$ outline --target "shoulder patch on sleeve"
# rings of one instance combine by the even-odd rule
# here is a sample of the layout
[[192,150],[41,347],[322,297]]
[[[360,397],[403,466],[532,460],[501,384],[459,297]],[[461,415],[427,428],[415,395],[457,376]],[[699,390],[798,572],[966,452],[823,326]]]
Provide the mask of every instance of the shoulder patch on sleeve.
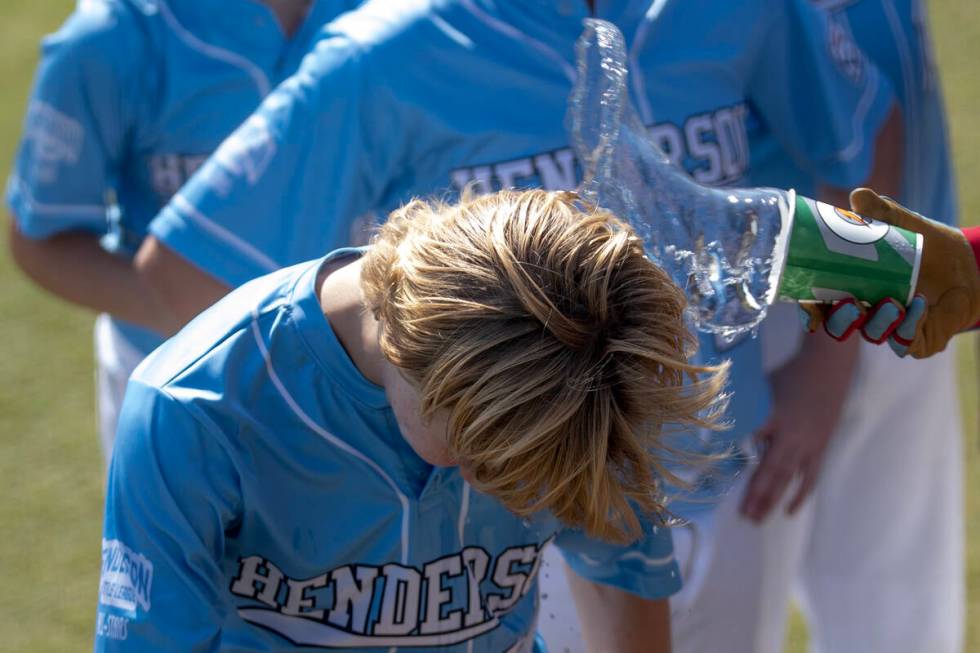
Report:
[[139,609],[149,613],[151,607],[151,592],[153,576],[153,564],[148,558],[130,548],[120,540],[102,540],[102,565],[99,589],[99,605],[116,608],[134,617]]
[[79,161],[85,137],[84,129],[79,121],[40,99],[31,100],[27,113],[24,136],[24,146],[31,148],[34,167],[33,176],[38,182],[47,184],[57,181],[60,165],[75,165]]

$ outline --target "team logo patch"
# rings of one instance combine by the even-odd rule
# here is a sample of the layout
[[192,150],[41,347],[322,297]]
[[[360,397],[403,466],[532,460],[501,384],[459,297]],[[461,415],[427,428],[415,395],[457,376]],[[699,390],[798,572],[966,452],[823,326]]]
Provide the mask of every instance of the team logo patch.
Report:
[[28,110],[25,129],[25,146],[29,147],[32,155],[33,173],[37,180],[44,183],[56,182],[60,165],[77,165],[81,155],[84,138],[84,131],[80,123],[45,102],[36,100],[31,102]]
[[148,558],[131,549],[119,540],[102,540],[102,567],[99,591],[99,601],[101,605],[117,608],[133,616],[140,607],[147,613],[151,607],[151,593],[153,574],[153,564]]
[[824,223],[835,235],[848,242],[863,245],[874,243],[884,238],[890,228],[888,224],[870,219],[848,210],[837,208],[822,202],[816,202],[819,216]]

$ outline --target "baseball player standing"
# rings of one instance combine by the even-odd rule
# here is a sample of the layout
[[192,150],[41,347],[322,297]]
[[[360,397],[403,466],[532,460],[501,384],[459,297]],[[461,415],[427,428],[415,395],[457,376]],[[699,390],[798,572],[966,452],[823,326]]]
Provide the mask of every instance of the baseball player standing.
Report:
[[[813,651],[841,653],[872,651],[952,653],[962,651],[964,622],[964,541],[960,412],[955,381],[955,352],[951,349],[923,361],[895,357],[890,349],[862,342],[856,373],[812,501],[793,522],[797,532],[787,539],[782,576],[773,574],[773,585],[786,587],[797,578],[802,610],[809,621]],[[904,164],[899,201],[913,210],[949,225],[957,222],[957,201],[940,84],[930,41],[925,4],[918,0],[826,0],[814,3],[831,12],[833,33],[829,46],[855,79],[866,79],[869,61],[851,46],[855,42],[890,80],[900,101],[904,120]],[[790,160],[774,157],[757,168],[759,183],[790,183],[805,192],[814,182]],[[763,340],[781,340],[786,336],[765,332]]]
[[95,328],[99,425],[103,453],[108,460],[126,380],[140,360],[162,342],[161,334],[173,330],[173,323],[133,270],[131,260],[146,234],[149,221],[234,128],[247,118],[280,79],[294,71],[320,26],[356,3],[348,1],[279,2],[175,0],[82,0],[62,28],[44,40],[17,160],[7,188],[7,201],[13,216],[10,241],[15,261],[38,285],[66,300],[100,312]]

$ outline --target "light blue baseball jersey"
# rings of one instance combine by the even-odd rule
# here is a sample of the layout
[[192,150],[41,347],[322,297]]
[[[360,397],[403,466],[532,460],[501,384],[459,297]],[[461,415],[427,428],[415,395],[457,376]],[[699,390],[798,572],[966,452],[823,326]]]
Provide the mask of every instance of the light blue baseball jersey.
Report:
[[[248,117],[279,80],[295,71],[321,25],[358,3],[348,0],[315,0],[301,29],[288,41],[271,10],[256,0],[80,0],[76,9],[60,29],[42,41],[42,53],[28,107],[22,142],[7,188],[7,200],[22,234],[39,240],[66,231],[84,231],[104,236],[102,245],[121,256],[132,256],[145,236],[149,221],[238,124]],[[148,354],[160,341],[155,334],[117,320],[114,325],[137,350]]]
[[905,127],[903,184],[899,199],[904,204],[925,215],[948,224],[956,224],[958,220],[958,207],[955,177],[950,152],[943,96],[929,31],[927,11],[924,0],[817,0],[818,5],[830,11],[840,30],[850,32],[860,47],[891,81],[901,104]]
[[[324,258],[284,269],[244,285],[203,314],[155,352],[134,373],[127,392],[109,476],[96,642],[96,651],[279,651],[310,647],[334,650],[515,652],[532,650],[537,607],[536,578],[543,548],[554,540],[581,576],[649,598],[665,597],[680,585],[668,530],[653,528],[629,547],[604,543],[563,528],[548,514],[521,520],[494,499],[468,487],[455,468],[433,468],[420,459],[402,437],[383,389],[363,377],[345,352],[319,306],[316,283]],[[357,250],[340,250],[334,256],[358,256]]]
[[[901,191],[898,198],[902,203],[925,215],[948,224],[956,224],[958,212],[954,173],[950,156],[943,98],[930,40],[925,6],[921,0],[811,0],[815,6],[830,13],[830,29],[822,46],[846,75],[869,89],[878,82],[880,72],[894,89],[901,108],[904,128],[904,165]],[[782,150],[779,143],[770,138],[755,144],[758,155],[751,179],[753,183],[790,186],[811,197],[817,194],[822,181],[800,166],[796,160]],[[862,110],[868,103],[860,103],[856,109]]]
[[[569,146],[564,117],[575,74],[574,44],[587,14],[586,2],[543,0],[443,0],[399,2],[403,12],[394,17],[383,0],[375,0],[326,27],[298,73],[281,85],[173,199],[151,225],[151,234],[185,258],[233,287],[265,272],[315,256],[346,241],[353,219],[369,210],[382,214],[412,197],[473,184],[480,190],[514,187],[574,188],[582,172]],[[596,14],[617,24],[624,33],[630,53],[634,97],[643,118],[666,151],[698,179],[709,184],[744,184],[751,170],[750,143],[764,130],[808,162],[808,171],[843,187],[865,178],[871,163],[870,145],[893,100],[885,81],[869,96],[837,67],[825,50],[807,44],[826,40],[827,18],[804,0],[720,0],[598,1]],[[714,361],[720,352],[733,359],[733,418],[738,436],[752,432],[769,414],[769,396],[756,338],[731,346],[702,337],[702,357]],[[862,100],[868,105],[857,121],[852,108]]]

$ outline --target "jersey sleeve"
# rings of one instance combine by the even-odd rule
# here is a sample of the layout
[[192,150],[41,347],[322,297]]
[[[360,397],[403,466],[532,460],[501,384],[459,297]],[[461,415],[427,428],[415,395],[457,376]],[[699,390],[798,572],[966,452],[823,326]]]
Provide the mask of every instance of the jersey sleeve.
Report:
[[106,229],[105,196],[121,160],[134,110],[131,94],[138,83],[132,71],[144,57],[135,18],[105,1],[80,4],[59,31],[45,38],[28,105],[20,144],[13,170],[8,180],[7,201],[23,234],[32,238],[44,238],[65,230],[84,230],[100,233]]
[[620,545],[596,539],[577,529],[568,529],[560,532],[554,541],[569,567],[581,577],[592,582],[609,585],[646,599],[658,599],[668,597],[681,589],[681,581],[678,566],[674,556],[671,532],[667,527],[651,525],[648,521],[643,521],[644,536],[630,545]]
[[776,138],[800,166],[823,183],[848,189],[863,182],[870,175],[876,138],[895,102],[892,86],[860,49],[845,22],[834,18],[808,0],[779,0],[772,2],[766,27],[758,39],[762,44],[749,84],[748,96]]
[[299,70],[277,88],[239,129],[235,131],[150,224],[150,233],[175,252],[223,282],[235,286],[280,267],[316,257],[349,243],[356,218],[374,207],[393,173],[399,134],[385,83],[369,71],[360,45],[343,36],[325,36],[305,58]]
[[95,652],[217,651],[221,625],[229,605],[220,564],[227,530],[234,527],[241,506],[236,473],[221,445],[177,401],[163,391],[132,380],[125,399],[108,480],[97,619]]

